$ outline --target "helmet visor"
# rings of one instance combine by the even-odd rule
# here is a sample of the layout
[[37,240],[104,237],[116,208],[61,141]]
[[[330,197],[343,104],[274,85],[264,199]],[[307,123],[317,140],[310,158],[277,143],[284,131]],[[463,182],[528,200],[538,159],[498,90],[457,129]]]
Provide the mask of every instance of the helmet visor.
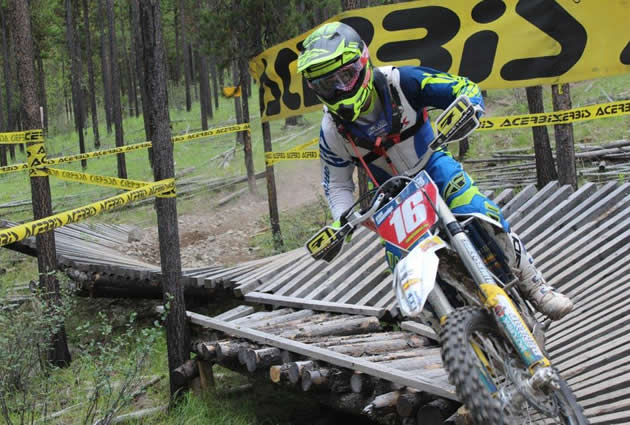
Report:
[[363,66],[359,59],[347,64],[335,71],[329,74],[313,79],[307,81],[309,87],[315,91],[317,95],[325,99],[332,99],[336,96],[352,90],[359,79]]

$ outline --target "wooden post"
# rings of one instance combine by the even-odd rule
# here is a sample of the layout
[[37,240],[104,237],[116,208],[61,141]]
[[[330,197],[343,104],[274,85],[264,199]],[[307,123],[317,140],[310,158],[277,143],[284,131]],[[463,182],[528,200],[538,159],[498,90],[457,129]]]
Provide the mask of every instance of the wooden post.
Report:
[[[181,264],[176,199],[175,197],[162,197],[156,199],[156,203],[162,272],[162,285],[164,302],[168,305],[166,321],[168,361],[169,365],[171,396],[175,396],[182,387],[177,384],[173,371],[189,359],[190,333],[187,325],[183,283],[181,281]],[[161,24],[160,2],[155,0],[141,0],[139,13],[142,38],[144,69],[152,71],[146,73],[148,106],[154,150],[154,179],[160,180],[174,177],[173,143],[171,141],[171,135],[166,86],[166,62]]]
[[[251,131],[243,131],[242,136],[244,153],[244,157],[248,180],[248,185],[250,194],[257,195],[255,172],[253,160],[253,156],[251,136]],[[249,105],[247,91],[247,84],[241,83],[241,96],[242,118],[242,123],[250,123],[249,112]],[[238,60],[240,70],[241,80],[245,80],[244,77],[248,71],[248,65],[246,60],[241,56]]]
[[[572,123],[566,124],[558,124],[554,125],[554,129],[556,144],[558,178],[560,185],[571,185],[576,191],[577,187],[577,179],[575,153],[574,145],[573,128]],[[558,111],[571,109],[570,84],[563,84],[561,85],[552,85],[552,94],[554,111]]]
[[[33,54],[33,43],[31,29],[31,22],[28,3],[20,0],[13,0],[9,2],[10,15],[16,50],[17,70],[19,85],[24,112],[24,129],[39,129],[39,104],[37,96]],[[53,273],[56,269],[56,252],[54,232],[45,232],[36,237],[40,289],[44,292],[44,299],[49,308],[60,303],[59,283]],[[36,169],[30,169],[30,178],[34,219],[40,219],[52,215],[52,208],[49,181],[46,173]],[[67,366],[72,360],[68,349],[65,328],[62,323],[53,338],[51,346],[48,351],[48,361],[57,366]],[[41,162],[45,161],[45,150],[43,142],[43,136],[40,132],[40,137],[26,145],[29,152],[29,163],[33,163],[33,158],[38,155]]]
[[[283,241],[279,221],[279,217],[274,169],[273,165],[268,165],[267,163],[265,172],[266,174],[267,187],[270,222],[274,243],[274,249],[280,251],[283,246]],[[268,122],[262,122],[264,151],[266,153],[272,153],[272,146],[270,130],[270,126]],[[260,96],[264,95],[261,87],[260,92]]]
[[[557,175],[551,150],[547,128],[544,126],[536,126],[532,128],[536,161],[538,188],[542,188],[551,181],[557,180]],[[544,113],[542,86],[526,87],[528,104],[530,113]]]

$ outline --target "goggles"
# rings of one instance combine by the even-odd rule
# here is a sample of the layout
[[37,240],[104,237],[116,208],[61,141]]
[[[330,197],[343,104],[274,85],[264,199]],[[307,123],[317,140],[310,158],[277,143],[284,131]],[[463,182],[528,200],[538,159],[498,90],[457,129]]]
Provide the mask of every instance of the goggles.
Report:
[[337,93],[342,92],[342,93],[347,92],[353,89],[359,78],[364,66],[359,59],[345,65],[332,73],[316,78],[307,81],[309,87],[315,91],[319,96],[325,99],[333,99]]

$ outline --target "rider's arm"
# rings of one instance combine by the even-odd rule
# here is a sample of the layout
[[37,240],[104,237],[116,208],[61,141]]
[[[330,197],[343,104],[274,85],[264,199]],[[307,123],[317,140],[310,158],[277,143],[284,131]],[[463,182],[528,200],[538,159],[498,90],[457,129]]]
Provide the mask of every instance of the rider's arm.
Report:
[[484,104],[479,86],[475,83],[464,77],[450,74],[426,67],[421,67],[403,66],[398,68],[400,75],[400,85],[405,95],[414,109],[418,110],[427,106],[431,106],[444,109],[454,101],[459,95],[464,95],[468,97],[473,105],[477,105],[483,112]]
[[338,220],[342,213],[352,206],[353,202],[353,198],[354,184],[352,178],[354,167],[349,154],[345,150],[343,146],[343,138],[337,133],[336,128],[332,128],[328,124],[326,119],[324,119],[322,125],[319,144],[322,175],[322,185],[334,220]]

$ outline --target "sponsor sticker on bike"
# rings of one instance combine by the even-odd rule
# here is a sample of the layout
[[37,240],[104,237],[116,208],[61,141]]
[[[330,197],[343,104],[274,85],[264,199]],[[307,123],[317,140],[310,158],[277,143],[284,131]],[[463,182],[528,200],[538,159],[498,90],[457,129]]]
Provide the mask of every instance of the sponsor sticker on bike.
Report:
[[437,221],[438,217],[432,205],[437,198],[438,191],[435,185],[423,171],[391,201],[375,214],[374,219],[379,235],[384,239],[401,248],[407,250],[423,237]]

